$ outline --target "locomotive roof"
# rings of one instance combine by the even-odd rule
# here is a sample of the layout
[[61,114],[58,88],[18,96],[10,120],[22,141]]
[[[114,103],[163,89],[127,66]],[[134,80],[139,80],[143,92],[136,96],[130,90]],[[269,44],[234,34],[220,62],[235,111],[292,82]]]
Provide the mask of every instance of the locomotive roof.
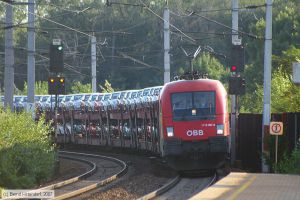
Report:
[[175,81],[168,83],[164,86],[164,90],[169,90],[167,91],[172,92],[179,91],[177,92],[184,91],[188,91],[207,90],[216,90],[221,89],[219,90],[224,90],[224,88],[221,82],[217,80],[209,79],[198,79],[194,80],[181,80]]

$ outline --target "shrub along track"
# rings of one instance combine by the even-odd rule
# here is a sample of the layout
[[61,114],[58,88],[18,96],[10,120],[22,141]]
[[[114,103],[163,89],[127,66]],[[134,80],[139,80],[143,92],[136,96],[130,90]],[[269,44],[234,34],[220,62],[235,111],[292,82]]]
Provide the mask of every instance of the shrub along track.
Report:
[[74,152],[60,151],[59,156],[66,159],[76,160],[87,163],[91,166],[91,169],[83,174],[73,178],[41,188],[40,189],[55,189],[55,199],[64,199],[69,198],[94,189],[105,185],[115,180],[123,175],[127,172],[127,165],[122,161],[111,157],[89,154]]

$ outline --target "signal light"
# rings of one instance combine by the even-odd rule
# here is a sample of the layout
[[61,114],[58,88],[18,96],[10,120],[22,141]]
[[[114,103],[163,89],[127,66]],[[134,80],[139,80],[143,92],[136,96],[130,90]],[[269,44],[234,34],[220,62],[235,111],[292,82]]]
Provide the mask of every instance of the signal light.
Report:
[[58,45],[54,45],[52,44],[50,45],[49,54],[50,62],[50,66],[49,68],[50,72],[58,73],[62,73],[63,71],[64,62],[63,59],[63,55],[64,53],[62,44]]
[[234,45],[232,46],[231,57],[231,66],[230,71],[233,72],[244,72],[245,58],[245,50],[243,46],[241,45]]
[[236,72],[237,68],[236,66],[231,66],[231,72]]
[[63,77],[49,77],[48,82],[48,93],[51,94],[64,94],[65,92],[65,78]]

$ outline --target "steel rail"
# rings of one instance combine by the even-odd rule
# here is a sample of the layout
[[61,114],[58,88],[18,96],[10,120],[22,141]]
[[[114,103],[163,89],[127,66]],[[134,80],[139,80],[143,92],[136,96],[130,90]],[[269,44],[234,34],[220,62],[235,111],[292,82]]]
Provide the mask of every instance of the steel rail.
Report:
[[162,194],[166,192],[170,189],[174,187],[181,179],[179,175],[177,176],[173,179],[172,179],[167,183],[160,188],[143,196],[137,199],[140,200],[147,200],[157,197]]
[[[178,176],[171,180],[163,186],[160,188],[143,196],[137,199],[140,200],[149,200],[158,197],[166,192],[177,185],[177,184],[181,179],[181,178],[178,174]],[[217,173],[215,173],[211,180],[204,189],[208,188],[210,186],[216,181],[217,177]]]
[[97,167],[95,163],[84,159],[77,158],[64,156],[60,155],[59,157],[71,160],[74,160],[82,162],[89,164],[92,168],[92,169],[80,175],[63,181],[40,188],[38,189],[41,190],[50,190],[59,188],[67,185],[73,183],[90,176],[97,171]]
[[122,176],[127,172],[128,168],[128,167],[125,162],[122,161],[118,159],[110,157],[99,155],[82,153],[65,151],[59,151],[66,154],[73,154],[86,156],[95,157],[111,161],[116,163],[122,166],[122,170],[117,173],[105,179],[92,184],[82,188],[63,194],[54,198],[56,200],[58,200],[70,198],[89,191],[105,185],[117,179]]

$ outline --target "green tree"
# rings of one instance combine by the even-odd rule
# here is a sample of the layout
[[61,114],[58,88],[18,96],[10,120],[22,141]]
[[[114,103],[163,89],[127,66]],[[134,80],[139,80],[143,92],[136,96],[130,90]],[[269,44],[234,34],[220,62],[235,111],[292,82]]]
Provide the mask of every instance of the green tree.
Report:
[[[291,77],[285,73],[281,67],[272,73],[271,96],[271,113],[290,112],[300,112],[300,91],[298,87],[291,82]],[[243,112],[262,113],[263,99],[263,86],[257,85],[257,89],[254,93],[250,94],[249,93],[244,97],[242,98],[242,102],[241,111]]]
[[[300,14],[295,10],[300,7],[299,1],[291,0],[292,1],[276,0],[276,6],[273,7],[273,23],[272,42],[273,46],[272,51],[273,55],[277,56],[281,56],[283,52],[290,48],[291,45],[297,44],[300,42],[299,31],[299,24]],[[259,15],[254,14],[256,20],[251,23],[241,23],[242,29],[244,29],[259,36],[261,39],[254,40],[250,38],[245,38],[244,44],[246,48],[246,55],[247,67],[245,72],[246,82],[248,83],[247,90],[249,93],[253,93],[257,89],[256,84],[263,85],[263,73],[264,65],[263,67],[264,53],[264,40],[263,40],[265,33],[265,12],[258,11]],[[273,64],[273,69],[275,69],[279,66]]]
[[273,78],[272,79],[272,96],[271,94],[272,101],[271,105],[272,109],[271,111],[275,113],[276,112],[299,112],[300,110],[300,91],[298,87],[291,82],[291,76],[284,73],[283,69],[281,68],[280,68],[272,74]]
[[[48,94],[48,82],[44,81],[37,81],[35,84],[35,95],[44,95]],[[28,89],[27,82],[24,83],[24,89],[18,93],[21,95],[27,95]]]
[[300,62],[300,49],[298,49],[293,46],[291,46],[285,51],[283,51],[281,56],[278,56],[274,55],[273,58],[273,63],[276,67],[280,67],[286,75],[288,75],[292,74],[292,64],[295,62]]
[[208,53],[204,53],[195,60],[193,65],[195,70],[199,70],[198,71],[203,74],[208,74],[208,77],[212,79],[216,79],[222,81],[224,84],[226,81],[226,79],[229,75],[229,70],[226,70],[224,66],[220,63],[220,61],[213,56],[212,56]]
[[81,82],[77,81],[76,82],[75,81],[71,87],[71,89],[72,93],[76,94],[77,93],[92,93],[92,89],[91,84],[82,84]]

